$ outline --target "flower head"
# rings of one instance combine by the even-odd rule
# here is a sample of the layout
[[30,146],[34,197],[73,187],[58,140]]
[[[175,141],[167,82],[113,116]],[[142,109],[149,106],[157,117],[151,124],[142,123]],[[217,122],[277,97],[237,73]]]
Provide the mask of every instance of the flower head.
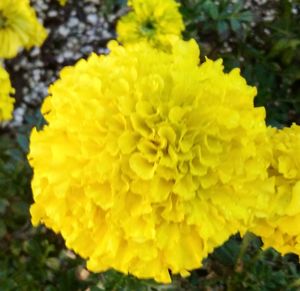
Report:
[[14,89],[11,86],[8,73],[0,66],[0,122],[2,121],[6,121],[10,119],[11,119],[12,115],[14,100],[14,99],[10,97],[10,94],[14,93]]
[[258,220],[255,226],[252,230],[262,237],[265,247],[273,247],[280,252],[284,254],[292,252],[300,254],[300,126],[294,125],[291,127],[278,130],[269,127],[269,134],[272,142],[273,154],[273,160],[269,170],[269,175],[274,180],[276,192],[272,197],[271,202],[266,212],[267,216]]
[[111,53],[106,56],[93,55],[87,60],[81,60],[73,67],[67,67],[61,73],[61,78],[50,89],[50,95],[44,103],[42,111],[49,124],[41,131],[32,133],[29,159],[34,171],[32,186],[35,202],[31,208],[32,221],[35,225],[41,222],[63,235],[67,246],[88,260],[88,268],[93,271],[102,271],[112,267],[120,271],[133,274],[141,278],[151,278],[163,282],[170,282],[169,271],[186,275],[188,271],[199,267],[203,258],[252,219],[252,211],[266,208],[265,192],[255,189],[262,186],[267,175],[268,153],[260,144],[264,144],[266,136],[265,111],[261,108],[254,108],[253,103],[256,89],[247,85],[236,69],[225,75],[221,59],[215,62],[208,60],[199,66],[199,49],[194,41],[187,42],[179,41],[174,44],[171,54],[157,50],[144,43],[123,47],[114,42],[110,44]]
[[43,26],[39,23],[36,17],[34,10],[30,6],[29,0],[0,0],[0,44],[1,42],[0,51],[0,58],[11,58],[16,56],[20,49],[24,48],[28,49],[35,45],[40,46],[44,41],[46,37],[47,33]]
[[137,42],[138,41],[146,41],[151,45],[163,49],[168,48],[170,44],[170,40],[174,37],[179,37],[184,29],[184,26],[181,15],[178,10],[179,4],[174,0],[131,0],[128,5],[134,10],[121,18],[117,25],[118,40],[124,44]]

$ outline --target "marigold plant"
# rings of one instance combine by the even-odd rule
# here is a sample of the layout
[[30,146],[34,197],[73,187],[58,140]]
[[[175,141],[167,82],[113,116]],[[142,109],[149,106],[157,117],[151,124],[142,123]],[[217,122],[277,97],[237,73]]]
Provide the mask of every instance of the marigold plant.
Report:
[[28,49],[34,46],[40,46],[44,41],[47,35],[47,33],[45,29],[39,22],[34,11],[30,6],[29,0],[0,0],[0,58],[11,58],[16,56],[20,49],[24,48]]
[[32,131],[29,159],[34,171],[32,186],[35,203],[31,207],[32,222],[35,226],[40,222],[62,234],[67,246],[88,260],[87,266],[90,270],[98,272],[112,267],[125,273],[130,273],[140,278],[151,278],[163,282],[170,282],[169,272],[187,275],[190,270],[200,267],[201,261],[216,247],[221,245],[229,236],[246,227],[255,215],[266,208],[273,188],[267,174],[270,156],[266,143],[265,109],[252,106],[256,89],[247,85],[237,68],[227,74],[223,72],[222,61],[207,60],[199,66],[199,49],[195,42],[175,41],[171,53],[159,51],[144,43],[123,47],[114,42],[109,45],[111,52],[108,56],[93,55],[87,60],[81,60],[73,67],[66,67],[61,73],[61,78],[50,87],[50,95],[45,101],[42,111],[48,123],[42,131]]
[[9,75],[0,65],[0,122],[2,121],[6,121],[10,119],[11,119],[12,115],[14,100],[10,95],[15,92],[14,91],[14,90],[11,86],[11,84],[9,79]]
[[170,44],[170,40],[174,37],[179,37],[184,29],[184,25],[181,14],[180,14],[178,9],[179,5],[175,0],[133,0],[128,2],[129,7],[133,10],[120,19],[117,25],[118,40],[124,44],[133,43],[139,41],[146,41],[151,45],[161,49],[167,49]]
[[285,128],[281,130],[270,128],[269,133],[273,149],[273,156],[272,163],[269,170],[269,175],[274,181],[276,189],[275,193],[268,208],[268,216],[264,219],[257,220],[257,224],[253,229],[254,232],[262,237],[265,248],[272,247],[284,254],[292,252],[300,255],[300,126],[294,125],[290,128]]

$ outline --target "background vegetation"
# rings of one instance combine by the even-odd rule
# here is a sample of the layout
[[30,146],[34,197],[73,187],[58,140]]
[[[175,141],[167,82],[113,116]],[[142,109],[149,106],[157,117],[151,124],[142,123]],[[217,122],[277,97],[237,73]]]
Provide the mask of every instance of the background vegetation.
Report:
[[[43,227],[32,228],[28,208],[32,202],[30,183],[32,172],[26,160],[30,129],[36,125],[41,125],[43,121],[39,112],[39,106],[29,108],[22,126],[0,128],[0,290],[127,290],[300,290],[300,271],[299,258],[295,255],[281,256],[272,249],[262,251],[260,239],[249,233],[242,242],[237,234],[208,257],[201,269],[193,271],[190,277],[183,279],[175,276],[173,284],[168,286],[159,285],[151,281],[143,281],[111,271],[101,274],[90,274],[86,269],[83,261],[65,248],[62,239]],[[289,125],[294,122],[300,124],[300,5],[298,0],[243,1],[223,0],[181,0],[181,9],[187,28],[185,38],[194,37],[200,44],[202,57],[207,56],[214,59],[222,57],[227,71],[234,67],[239,67],[249,83],[258,87],[256,105],[267,107],[267,122],[271,125],[279,127]],[[102,2],[100,12],[114,27],[116,19],[115,15],[122,15],[126,1],[107,0]],[[59,9],[69,8],[59,8],[53,0],[53,5]],[[98,45],[105,46],[106,41]],[[7,62],[8,69],[12,64]]]

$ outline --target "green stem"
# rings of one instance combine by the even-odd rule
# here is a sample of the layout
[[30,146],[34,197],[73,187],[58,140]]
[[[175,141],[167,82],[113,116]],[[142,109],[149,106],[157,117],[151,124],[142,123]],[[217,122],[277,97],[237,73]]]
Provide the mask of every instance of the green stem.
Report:
[[250,232],[246,232],[246,233],[243,238],[239,254],[236,261],[235,266],[235,271],[238,268],[248,248],[250,244],[253,240],[256,237]]
[[228,277],[226,284],[227,290],[229,291],[233,291],[235,290],[233,278],[234,278],[234,273],[242,271],[238,270],[241,265],[242,260],[250,244],[253,240],[255,237],[252,233],[248,232],[244,235],[244,236],[242,241],[240,250],[234,266],[234,271],[232,275]]

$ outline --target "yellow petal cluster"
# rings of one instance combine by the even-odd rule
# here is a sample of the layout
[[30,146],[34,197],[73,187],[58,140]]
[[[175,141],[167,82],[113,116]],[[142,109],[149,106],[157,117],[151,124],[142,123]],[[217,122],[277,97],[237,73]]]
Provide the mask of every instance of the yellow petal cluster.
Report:
[[31,8],[29,0],[0,0],[0,58],[11,58],[16,56],[19,51],[23,48],[29,49],[33,46],[41,46],[47,35],[45,28],[40,24],[36,16],[35,11]]
[[291,127],[278,130],[270,128],[269,133],[273,149],[273,156],[272,163],[269,169],[269,174],[275,183],[275,192],[272,196],[268,209],[266,218],[258,220],[256,225],[253,229],[254,232],[262,237],[265,247],[273,247],[283,254],[293,252],[300,255],[300,126],[294,125]]
[[14,93],[14,89],[11,86],[8,73],[0,66],[0,122],[2,121],[6,121],[10,119],[11,119],[12,115],[14,100],[10,95],[10,94]]
[[253,218],[254,214],[266,209],[272,186],[267,173],[270,157],[266,142],[265,109],[252,106],[256,89],[247,85],[237,69],[224,74],[221,60],[215,61],[207,60],[199,66],[199,48],[194,41],[187,42],[177,41],[173,46],[171,53],[159,51],[144,43],[123,47],[114,42],[109,45],[111,52],[108,56],[93,55],[87,60],[81,60],[73,67],[67,67],[62,70],[60,77],[50,88],[50,95],[45,101],[42,111],[48,123],[43,130],[32,132],[29,159],[34,171],[32,186],[35,203],[31,207],[32,221],[34,225],[42,223],[63,235],[68,247],[87,259],[89,269],[97,272],[111,268],[143,278],[152,278],[161,282],[170,282],[169,272],[187,275],[190,270],[200,267],[201,262],[215,247],[219,246],[231,235],[244,228]]
[[184,29],[182,17],[178,10],[179,4],[174,0],[130,0],[127,5],[133,10],[120,19],[117,25],[118,40],[124,44],[128,44],[140,41],[145,41],[152,46],[162,49],[168,49],[170,45],[170,40],[175,37],[180,37],[181,33]]

